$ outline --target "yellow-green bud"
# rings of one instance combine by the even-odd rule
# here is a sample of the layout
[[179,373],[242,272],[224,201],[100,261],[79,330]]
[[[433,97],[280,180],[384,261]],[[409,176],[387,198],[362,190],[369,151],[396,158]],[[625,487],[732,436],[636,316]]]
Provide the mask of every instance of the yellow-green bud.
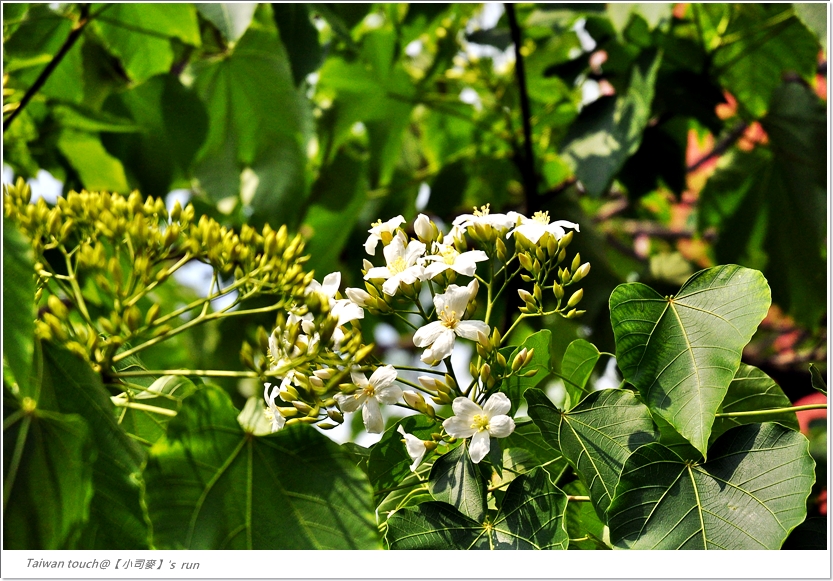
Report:
[[568,231],[559,241],[560,248],[564,249],[570,244],[572,240],[574,235],[574,231]]
[[49,295],[47,300],[47,304],[52,314],[59,319],[64,319],[67,317],[68,313],[67,307],[64,304],[57,296],[53,295]]
[[577,253],[574,257],[574,258],[571,265],[571,271],[575,274],[581,264],[581,260],[580,253]]
[[479,375],[481,382],[486,383],[491,375],[491,368],[488,363],[485,363],[481,366]]
[[563,287],[556,282],[554,282],[553,285],[553,291],[554,295],[557,300],[561,300],[564,296],[564,291]]
[[538,373],[539,369],[535,368],[528,371],[522,374],[523,377],[532,377],[536,375]]
[[512,371],[517,372],[523,367],[527,353],[527,348],[524,347],[514,358],[512,364]]
[[423,443],[427,451],[432,451],[436,449],[438,445],[437,442],[433,441],[423,441]]
[[570,298],[567,304],[567,309],[575,306],[580,302],[583,297],[583,289],[580,289],[574,293]]

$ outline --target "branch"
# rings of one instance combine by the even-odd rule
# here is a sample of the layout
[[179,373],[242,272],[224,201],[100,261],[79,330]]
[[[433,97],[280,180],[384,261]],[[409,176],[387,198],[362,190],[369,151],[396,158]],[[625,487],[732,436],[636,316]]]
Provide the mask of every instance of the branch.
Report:
[[687,173],[694,172],[705,163],[715,157],[719,157],[724,153],[741,137],[748,126],[747,122],[742,122],[737,125],[715,145],[711,152],[699,159],[687,168]]
[[532,146],[531,113],[526,83],[524,62],[521,52],[522,43],[521,36],[521,30],[518,24],[513,3],[504,3],[509,24],[511,36],[513,42],[516,61],[515,68],[516,76],[519,87],[524,139],[524,150],[520,166],[527,200],[528,212],[536,209],[540,204],[536,198],[537,190],[537,176],[535,171],[534,158]]
[[3,123],[3,130],[6,131],[12,122],[22,111],[28,103],[46,82],[52,73],[57,67],[65,56],[74,45],[82,33],[87,24],[93,19],[89,17],[90,4],[80,4],[81,15],[79,21],[77,22],[64,43],[23,96],[17,107]]

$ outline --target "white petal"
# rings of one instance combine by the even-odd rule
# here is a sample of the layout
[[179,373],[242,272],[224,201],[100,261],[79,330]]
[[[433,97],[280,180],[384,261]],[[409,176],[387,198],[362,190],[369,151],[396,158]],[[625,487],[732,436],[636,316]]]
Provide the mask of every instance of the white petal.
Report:
[[439,274],[452,267],[444,262],[433,262],[426,266],[423,273],[422,280],[428,280],[433,278]]
[[414,265],[419,257],[423,256],[426,250],[426,245],[423,243],[418,241],[412,240],[405,249],[404,256],[407,265]]
[[453,350],[456,336],[452,330],[443,327],[443,331],[431,345],[431,350],[435,360],[442,360],[450,356]]
[[368,380],[364,374],[355,371],[351,371],[351,378],[353,383],[361,388],[367,387],[369,384]]
[[483,415],[483,410],[479,405],[467,398],[463,397],[456,397],[452,404],[452,408],[456,416],[471,424],[475,415]]
[[512,418],[506,415],[498,415],[491,418],[489,422],[489,432],[492,437],[499,438],[503,438],[508,436],[515,430],[515,424]]
[[475,278],[468,284],[466,288],[468,289],[469,293],[469,302],[475,299],[477,294],[479,290],[479,281]]
[[450,436],[458,438],[466,438],[470,437],[477,432],[477,429],[471,427],[471,422],[456,416],[444,420],[443,425],[444,429]]
[[445,331],[449,331],[440,321],[434,321],[420,328],[414,333],[413,342],[416,347],[422,348],[427,347],[435,342],[440,335]]
[[401,238],[397,236],[393,238],[390,244],[384,247],[383,252],[387,264],[389,265],[395,262],[397,258],[404,257],[405,251],[405,246]]
[[340,285],[341,277],[341,273],[337,271],[327,275],[323,280],[321,287],[321,291],[325,293],[329,297],[334,297]]
[[397,429],[398,433],[402,434],[405,440],[407,451],[413,462],[410,468],[414,473],[421,462],[427,450],[424,444],[424,442],[415,436],[406,433],[400,424]]
[[399,386],[393,385],[387,385],[376,390],[375,397],[378,402],[388,405],[392,405],[398,402],[402,398],[403,394],[402,390]]
[[394,296],[398,290],[401,278],[401,272],[400,274],[390,277],[383,285],[382,289],[384,293],[390,296]]
[[379,236],[375,234],[371,234],[368,238],[364,244],[365,251],[370,255],[375,255],[375,249],[377,245],[381,240]]
[[366,428],[369,433],[382,433],[384,430],[384,422],[381,413],[379,403],[373,398],[368,398],[363,408],[363,420]]
[[484,322],[477,320],[466,320],[457,324],[454,331],[458,336],[475,341],[478,341],[478,331],[488,336],[489,334],[489,326]]
[[418,237],[427,240],[432,238],[433,232],[430,219],[426,215],[421,213],[418,216],[414,222],[414,230]]
[[488,454],[490,447],[490,437],[488,431],[482,430],[484,431],[479,431],[473,435],[469,449],[470,456],[473,463],[477,464]]
[[559,228],[570,228],[580,232],[579,224],[570,222],[565,220],[559,220],[554,222],[549,226],[555,226]]
[[350,300],[355,304],[361,307],[365,307],[372,298],[370,294],[362,289],[349,287],[345,289],[345,293]]
[[332,314],[337,318],[337,325],[341,326],[348,322],[364,318],[364,310],[358,305],[349,300],[341,300],[336,300],[331,310]]
[[420,265],[416,264],[407,268],[403,272],[398,275],[401,282],[408,284],[412,284],[417,281],[424,278],[424,267]]
[[547,227],[539,222],[534,220],[528,220],[528,221],[515,228],[514,232],[520,233],[532,243],[537,243],[541,236],[547,231]]
[[349,395],[340,393],[335,395],[335,399],[342,411],[348,413],[356,411],[367,398],[367,397],[359,391]]
[[505,394],[499,392],[490,396],[483,407],[483,410],[489,418],[493,418],[499,415],[507,413],[511,408],[511,403],[509,399]]
[[457,313],[457,319],[461,318],[465,312],[468,305],[470,290],[468,287],[462,287],[455,284],[450,284],[446,290],[446,292],[435,296],[434,299],[435,306],[438,312],[446,310]]
[[386,267],[374,267],[367,271],[364,277],[364,280],[379,279],[387,279],[392,276],[390,270]]
[[377,368],[372,374],[369,380],[369,384],[373,386],[377,390],[390,385],[396,380],[397,374],[396,370],[393,365],[386,365]]

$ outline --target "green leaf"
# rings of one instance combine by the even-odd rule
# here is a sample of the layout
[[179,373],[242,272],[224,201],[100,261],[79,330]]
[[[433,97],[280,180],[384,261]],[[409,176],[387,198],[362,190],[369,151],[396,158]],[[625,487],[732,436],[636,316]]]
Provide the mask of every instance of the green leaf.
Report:
[[135,436],[137,440],[148,445],[154,444],[164,436],[171,416],[146,410],[127,407],[125,403],[133,402],[167,411],[178,411],[184,399],[195,392],[198,388],[192,381],[185,377],[163,376],[150,383],[144,391],[130,388],[124,393],[112,399],[119,409],[118,416],[119,423],[126,432]]
[[411,473],[403,479],[399,487],[386,495],[378,495],[382,498],[377,507],[378,522],[380,526],[385,523],[390,515],[403,508],[417,505],[434,500],[428,489],[427,478],[431,468],[431,463],[422,463],[415,473]]
[[4,44],[17,29],[25,18],[29,8],[29,3],[4,3],[2,7],[3,21],[3,38]]
[[813,363],[809,363],[809,367],[811,375],[811,381],[813,388],[827,396],[827,388],[826,381],[823,375]]
[[144,454],[138,445],[130,439],[117,423],[114,407],[99,375],[94,372],[87,363],[65,349],[49,344],[43,344],[43,383],[39,403],[53,401],[60,412],[78,414],[85,419],[90,429],[97,452],[93,470],[94,495],[90,507],[90,520],[83,532],[78,548],[91,549],[148,548],[148,530],[140,500],[140,474]]
[[625,390],[604,390],[593,393],[568,413],[559,412],[542,391],[535,389],[526,394],[530,416],[540,429],[545,440],[560,449],[590,492],[593,504],[599,517],[604,520],[623,465],[633,450],[647,443],[655,441],[657,437],[649,411],[632,392]]
[[826,5],[822,3],[793,3],[793,9],[798,19],[811,31],[815,34],[819,41],[824,52],[827,53],[827,16]]
[[209,386],[186,399],[179,414],[169,424],[167,436],[152,448],[145,473],[148,510],[154,526],[154,544],[161,548],[216,549],[370,549],[378,547],[370,484],[365,476],[335,444],[308,426],[291,426],[266,437],[253,437],[242,430],[237,420],[238,413],[227,394],[220,388]]
[[406,417],[387,429],[380,440],[371,449],[367,465],[369,478],[375,491],[396,487],[411,473],[410,466],[413,462],[407,452],[407,448],[402,441],[403,437],[397,430],[400,425],[406,432],[424,440],[430,440],[432,432],[436,432],[439,427],[434,421],[422,415]]
[[228,56],[208,65],[197,74],[194,87],[207,108],[209,120],[208,134],[197,156],[195,170],[203,190],[215,202],[241,191],[241,169],[251,169],[252,184],[244,200],[259,211],[261,221],[267,216],[271,221],[290,222],[297,214],[300,204],[306,196],[306,102],[295,88],[285,51],[273,32],[251,27]]
[[[603,541],[607,535],[606,526],[599,518],[592,504],[588,502],[573,501],[568,503],[565,518],[565,524],[570,538],[569,549],[586,550],[608,550],[611,548]],[[562,488],[565,493],[572,496],[589,496],[588,489],[578,480],[574,480]]]
[[80,529],[89,516],[90,503],[93,493],[91,468],[95,453],[86,422],[78,415],[57,413],[37,409],[25,414],[4,388],[4,462],[3,466],[4,482],[3,490],[4,550],[48,550],[73,548]]
[[[792,403],[773,379],[756,367],[741,363],[718,412],[727,413],[753,411],[791,407]],[[795,413],[777,413],[756,415],[752,417],[739,416],[735,417],[716,418],[712,431],[711,440],[715,440],[723,433],[736,426],[752,423],[774,422],[792,430],[799,431],[799,426]]]
[[414,508],[408,508],[395,512],[388,520],[386,539],[391,549],[567,549],[568,539],[564,519],[567,503],[566,495],[551,483],[547,475],[543,470],[538,469],[514,480],[507,491],[500,509],[492,522],[479,523],[462,514],[449,505],[441,502],[426,502]]
[[630,156],[636,152],[642,139],[642,134],[650,118],[655,82],[662,55],[656,51],[647,51],[640,56],[632,67],[629,85],[625,92],[612,98],[603,98],[585,108],[570,128],[562,148],[562,155],[574,168],[575,174],[591,195],[598,196],[605,192],[612,180]]
[[536,466],[553,463],[558,460],[563,458],[559,450],[550,445],[543,437],[540,430],[536,424],[528,418],[520,418],[515,420],[515,429],[508,437],[501,439],[501,445],[505,453],[514,449],[519,449],[528,453],[533,459]]
[[109,151],[121,160],[133,183],[137,183],[144,195],[165,196],[172,189],[178,186],[190,187],[192,175],[191,165],[197,152],[202,145],[208,130],[208,117],[204,106],[194,90],[186,88],[172,75],[159,75],[131,90],[115,94],[105,101],[104,107],[113,115],[131,119],[140,132],[128,134],[102,136],[102,141]]
[[98,136],[94,134],[66,128],[60,133],[57,144],[59,150],[78,174],[85,188],[90,191],[106,191],[126,193],[130,190],[122,163],[104,148]]
[[251,24],[257,5],[249,3],[212,3],[210,4],[195,4],[196,8],[203,17],[213,24],[230,43],[234,43],[241,38]]
[[794,316],[799,324],[813,329],[820,324],[827,307],[825,271],[827,182],[826,177],[826,116],[824,104],[809,88],[796,83],[785,83],[774,92],[769,114],[761,121],[770,141],[769,147],[759,146],[750,152],[733,151],[721,158],[716,172],[709,180],[701,195],[700,229],[716,226],[720,234],[714,250],[719,262],[733,262],[761,269],[771,284],[773,301]]
[[486,492],[484,483],[476,466],[472,463],[467,446],[461,445],[440,457],[434,462],[429,479],[429,489],[434,499],[451,505],[467,517],[477,522],[482,522],[486,513]]
[[52,110],[52,114],[63,127],[91,133],[100,132],[131,133],[139,131],[139,127],[130,120],[105,113],[91,111],[77,106],[67,105],[56,105]]
[[308,74],[317,70],[321,63],[322,54],[318,36],[318,31],[310,20],[309,8],[306,4],[284,3],[271,3],[275,22],[278,28],[281,40],[287,52],[290,62],[294,80],[296,85],[300,84]]
[[[536,386],[545,379],[550,372],[551,366],[550,361],[551,357],[550,348],[552,333],[547,328],[528,336],[522,344],[507,359],[510,365],[524,347],[529,351],[535,349],[531,361],[521,369],[520,375],[514,375],[504,381],[501,390],[510,399],[511,405],[510,416],[514,415],[520,404],[525,391]],[[533,371],[537,372],[530,377],[523,377],[522,375]]]
[[30,245],[12,222],[3,217],[3,356],[12,371],[14,378],[24,395],[30,395],[29,377],[32,369],[35,312],[34,311],[34,296],[35,290],[33,253]]
[[808,452],[808,442],[801,434],[778,425],[768,423],[738,427],[724,434],[711,449],[709,461],[703,464],[686,462],[657,442],[639,448],[627,461],[608,513],[611,539],[616,547],[638,549],[779,549],[792,529],[805,519],[807,501],[814,479],[814,463]]
[[601,355],[596,346],[583,339],[578,339],[569,344],[562,359],[561,370],[568,398],[564,405],[566,411],[577,405],[588,392],[586,385],[595,366]]
[[664,297],[642,283],[630,283],[617,286],[610,297],[610,311],[616,346],[617,362],[626,380],[637,388],[652,412],[661,416],[705,456],[714,417],[740,364],[741,353],[770,307],[769,286],[761,273],[734,265],[727,265],[704,270],[694,274],[674,297]]
[[[187,44],[198,47],[201,43],[196,11],[191,4],[146,3],[140,4],[126,3],[112,5],[93,20],[93,24],[109,51],[120,59],[125,70],[134,83],[139,84],[160,73],[168,73],[174,61],[174,52],[170,38],[176,38]],[[102,6],[97,4],[92,11]]]
[[731,19],[720,38],[719,47],[712,55],[714,71],[722,86],[736,98],[739,104],[753,117],[760,118],[765,114],[774,92],[781,83],[784,73],[797,73],[808,82],[812,81],[816,69],[819,46],[817,39],[793,14],[791,7],[787,4],[732,4]]

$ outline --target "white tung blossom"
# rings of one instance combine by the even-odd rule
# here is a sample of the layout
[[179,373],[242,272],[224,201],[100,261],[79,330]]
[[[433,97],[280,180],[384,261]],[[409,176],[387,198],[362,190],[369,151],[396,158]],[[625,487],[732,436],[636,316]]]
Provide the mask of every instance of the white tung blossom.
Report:
[[415,472],[425,455],[427,450],[424,441],[411,434],[407,434],[401,424],[399,425],[396,431],[404,436],[407,451],[413,462],[409,469],[413,472]]
[[463,214],[454,219],[453,226],[464,229],[477,224],[485,226],[489,226],[498,230],[507,230],[513,227],[517,224],[519,219],[525,219],[519,214],[511,211],[506,214],[497,213],[495,214],[490,213],[490,205],[487,204],[479,209],[475,208],[473,214]]
[[403,216],[399,215],[385,222],[380,220],[373,224],[368,231],[370,234],[364,245],[366,252],[371,255],[375,255],[375,251],[377,244],[381,241],[385,244],[389,243],[393,237],[394,232],[405,220]]
[[440,320],[432,322],[418,329],[413,336],[413,343],[420,348],[426,348],[421,358],[427,364],[434,365],[451,355],[455,340],[457,336],[472,340],[478,340],[478,332],[489,336],[489,327],[485,322],[474,320],[463,320],[469,301],[476,296],[479,286],[476,278],[467,286],[449,285],[445,293],[435,295],[434,302],[437,314]]
[[550,218],[548,212],[536,212],[531,219],[521,216],[521,223],[507,234],[507,238],[513,233],[518,232],[534,244],[547,232],[551,234],[557,239],[562,238],[566,233],[564,228],[569,228],[579,231],[579,225],[565,220],[560,220],[550,223]]
[[400,283],[411,284],[422,278],[424,268],[418,262],[426,250],[425,244],[414,239],[405,246],[404,235],[395,237],[383,250],[387,265],[383,267],[376,267],[369,269],[365,275],[364,280],[377,279],[385,279],[382,289],[384,293],[390,296],[395,295]]
[[[281,429],[285,426],[286,420],[280,413],[278,406],[275,404],[275,400],[279,393],[279,388],[266,382],[264,392],[264,398],[267,404],[267,408],[265,411],[266,418],[270,421],[271,427],[271,431],[275,432]],[[272,387],[271,393],[269,393],[269,388]]]
[[469,452],[473,463],[478,463],[488,454],[490,447],[490,437],[501,438],[509,436],[515,430],[515,423],[507,414],[511,407],[511,401],[502,393],[495,393],[487,400],[483,407],[464,397],[457,397],[451,405],[455,415],[443,422],[444,429],[451,436],[458,438],[472,438],[469,448]]
[[428,280],[449,269],[465,276],[473,276],[476,269],[476,263],[488,260],[486,253],[480,250],[458,252],[454,245],[454,239],[448,234],[441,243],[434,242],[433,254],[426,256],[423,260],[426,265],[422,280]]
[[384,423],[381,413],[380,404],[393,405],[402,397],[402,389],[393,384],[398,374],[392,365],[386,365],[376,369],[368,380],[362,373],[351,372],[352,381],[359,389],[352,394],[337,394],[335,398],[341,410],[348,413],[357,411],[361,406],[364,424],[369,433],[382,433],[384,429]]

